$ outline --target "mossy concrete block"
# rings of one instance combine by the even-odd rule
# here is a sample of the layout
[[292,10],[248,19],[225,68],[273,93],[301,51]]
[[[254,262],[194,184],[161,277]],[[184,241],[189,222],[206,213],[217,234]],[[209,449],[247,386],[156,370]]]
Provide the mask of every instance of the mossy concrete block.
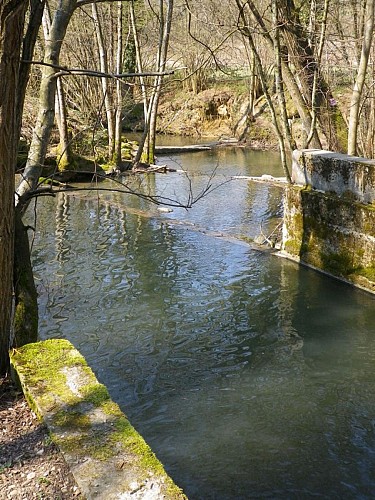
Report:
[[135,430],[117,405],[111,400],[106,387],[99,383],[83,357],[70,342],[60,339],[54,339],[26,345],[11,352],[11,364],[14,376],[18,380],[31,407],[49,428],[52,438],[56,442],[69,466],[83,495],[89,499],[187,499],[181,490],[166,473],[162,465],[145,441]]
[[373,203],[375,200],[375,160],[352,156],[324,150],[309,149],[293,151],[292,175],[292,179],[294,183],[304,186],[308,186],[316,190],[334,193],[339,196],[348,197],[356,201],[363,203]]
[[282,250],[285,255],[334,276],[354,284],[371,292],[375,292],[375,206],[348,200],[330,193],[324,193],[295,186],[290,186],[285,190],[284,207],[284,216]]

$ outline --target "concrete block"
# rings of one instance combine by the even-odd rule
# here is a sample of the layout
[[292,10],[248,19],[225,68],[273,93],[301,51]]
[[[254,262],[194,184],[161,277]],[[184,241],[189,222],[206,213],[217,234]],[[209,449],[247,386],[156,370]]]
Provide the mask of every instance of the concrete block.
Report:
[[144,500],[175,499],[186,499],[185,495],[166,473],[162,465],[145,441],[132,426],[117,404],[112,401],[105,386],[100,384],[83,357],[68,340],[55,339],[26,345],[11,352],[11,365],[13,373],[18,380],[30,405],[35,412],[48,426],[52,439],[56,442],[69,466],[82,493],[88,499],[108,500],[121,499],[140,499]]

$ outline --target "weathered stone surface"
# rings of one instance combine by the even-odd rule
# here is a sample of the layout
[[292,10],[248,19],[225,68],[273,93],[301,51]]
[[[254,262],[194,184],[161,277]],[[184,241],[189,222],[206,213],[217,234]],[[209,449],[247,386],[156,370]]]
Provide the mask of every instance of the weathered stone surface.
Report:
[[375,205],[369,202],[374,199],[375,173],[375,162],[351,157],[324,151],[310,151],[294,152],[292,176],[295,181],[304,179],[300,186],[291,186],[286,189],[285,196],[282,252],[288,256],[318,269],[362,287],[375,293]]
[[81,491],[89,499],[182,499],[186,498],[180,489],[175,485],[142,437],[136,432],[118,406],[110,399],[107,389],[100,384],[80,353],[66,340],[55,339],[26,345],[11,354],[12,369],[19,380],[30,405],[40,418],[44,420],[70,468]]
[[316,190],[320,190],[329,193],[329,192],[365,203],[371,203],[375,201],[375,160],[371,160],[322,150],[297,150],[293,152],[292,177],[292,181],[297,184],[305,186],[309,186]]

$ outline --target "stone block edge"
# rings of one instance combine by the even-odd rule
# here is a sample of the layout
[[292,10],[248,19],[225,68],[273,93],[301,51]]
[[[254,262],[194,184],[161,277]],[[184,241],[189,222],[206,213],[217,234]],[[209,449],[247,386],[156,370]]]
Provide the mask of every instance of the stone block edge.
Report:
[[85,359],[71,343],[64,339],[52,339],[25,345],[10,352],[12,376],[20,386],[31,408],[46,425],[53,440],[58,446],[74,477],[83,495],[89,499],[183,499],[187,498],[165,471],[163,466],[139,433],[135,430],[117,404],[112,401],[105,386],[99,383]]

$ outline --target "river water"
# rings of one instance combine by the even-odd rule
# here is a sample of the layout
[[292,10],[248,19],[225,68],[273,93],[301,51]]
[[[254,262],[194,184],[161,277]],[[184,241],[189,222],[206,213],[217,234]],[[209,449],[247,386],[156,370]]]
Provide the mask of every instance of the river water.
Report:
[[40,333],[42,338],[68,338],[81,352],[140,433],[144,436],[175,481],[184,489],[190,499],[305,498],[375,498],[375,320],[374,297],[285,260],[257,250],[246,243],[246,239],[273,230],[282,213],[282,189],[239,179],[230,181],[231,176],[270,174],[283,175],[276,155],[228,148],[208,153],[186,154],[167,159],[169,165],[188,170],[189,179],[182,173],[157,174],[131,181],[131,188],[185,201],[191,190],[196,197],[206,186],[214,166],[217,170],[211,183],[217,188],[188,211],[178,207],[164,214],[142,199],[118,193],[97,195],[87,192],[60,195],[55,199],[41,199],[33,257],[40,299]]

